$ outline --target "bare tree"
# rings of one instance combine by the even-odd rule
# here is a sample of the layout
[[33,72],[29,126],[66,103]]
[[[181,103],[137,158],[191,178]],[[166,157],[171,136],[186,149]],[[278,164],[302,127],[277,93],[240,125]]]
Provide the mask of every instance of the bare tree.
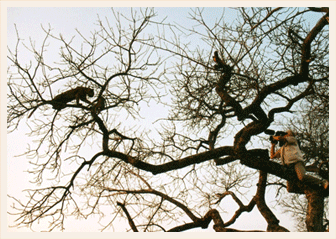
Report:
[[[242,213],[257,208],[267,223],[266,231],[286,231],[266,201],[268,187],[278,187],[267,181],[268,175],[293,182],[308,199],[306,224],[308,231],[324,231],[323,219],[324,201],[328,191],[298,181],[294,172],[278,163],[269,160],[268,143],[264,131],[270,127],[286,128],[284,117],[295,113],[300,117],[306,117],[311,110],[307,105],[297,112],[298,104],[323,102],[328,104],[329,56],[328,34],[329,8],[238,8],[235,22],[226,21],[225,11],[213,26],[208,25],[201,9],[191,9],[190,20],[196,23],[192,29],[158,20],[153,9],[132,10],[129,17],[113,11],[114,20],[98,21],[99,29],[89,38],[78,32],[83,45],[75,44],[75,40],[57,36],[49,29],[45,29],[46,38],[40,48],[22,44],[18,32],[18,43],[15,49],[8,49],[8,58],[11,63],[8,73],[8,131],[12,133],[27,116],[33,137],[38,143],[25,153],[34,159],[30,173],[35,174],[37,187],[26,191],[29,199],[24,202],[14,198],[13,214],[17,215],[17,224],[30,226],[44,219],[50,222],[49,230],[64,229],[64,219],[71,215],[85,218],[94,214],[105,217],[104,209],[108,207],[113,216],[102,230],[111,227],[118,216],[126,219],[132,231],[183,231],[194,228],[208,228],[211,221],[215,231],[227,232],[241,231],[233,226]],[[159,138],[143,129],[140,121],[142,105],[153,102],[169,109],[169,115],[160,119]],[[67,101],[63,109],[55,109],[55,95],[83,85],[95,91],[91,101]],[[51,63],[46,60],[46,49],[51,41],[61,45],[59,62]],[[20,47],[27,47],[35,58],[29,65],[20,61]],[[224,220],[225,202],[229,196],[239,208]],[[321,137],[322,156],[316,155],[318,163],[329,158],[326,148],[329,138]],[[305,23],[308,14],[320,15],[320,19],[311,27]],[[317,173],[328,179],[328,168],[321,167]],[[51,172],[55,180],[46,184],[44,175]],[[304,123],[296,121],[297,129],[306,129]],[[325,135],[327,131],[316,131],[313,126],[310,132]],[[257,231],[246,224],[246,231]],[[305,151],[307,158],[312,159],[310,152]],[[129,24],[121,25],[127,19]]]
[[[300,141],[300,146],[305,155],[306,167],[307,171],[319,175],[324,178],[329,178],[329,99],[325,93],[328,92],[328,81],[327,84],[319,84],[315,90],[316,94],[312,97],[307,97],[304,102],[301,102],[301,106],[298,108],[299,114],[289,120],[289,127],[295,130]],[[303,196],[298,194],[288,194],[281,200],[281,204],[285,206],[285,211],[290,212],[292,216],[297,218],[298,224],[298,229],[305,232],[306,228],[305,223],[307,215],[306,209],[307,207],[307,201],[303,199]],[[328,205],[330,200],[325,200],[325,205],[326,209],[323,221],[323,230],[328,230],[329,226]]]

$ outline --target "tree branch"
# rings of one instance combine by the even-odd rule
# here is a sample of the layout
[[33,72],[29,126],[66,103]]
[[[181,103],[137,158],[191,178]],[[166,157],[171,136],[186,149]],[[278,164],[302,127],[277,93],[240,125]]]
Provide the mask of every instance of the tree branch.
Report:
[[119,202],[117,202],[117,205],[120,206],[126,215],[128,220],[129,224],[134,232],[138,232],[138,230],[134,223],[134,222],[125,206],[125,205]]
[[311,60],[311,44],[312,42],[315,38],[321,31],[324,27],[325,26],[329,24],[328,18],[329,16],[329,9],[327,12],[319,21],[309,33],[306,37],[302,45],[302,54],[301,65],[300,74],[304,77],[308,77],[309,69],[309,64]]
[[259,173],[259,181],[257,185],[257,193],[255,197],[254,197],[258,208],[262,215],[264,217],[268,224],[267,229],[267,231],[278,232],[287,232],[289,231],[285,228],[279,225],[279,221],[273,213],[266,204],[265,199],[265,193],[267,178],[267,172],[261,171]]
[[243,212],[251,212],[256,204],[256,202],[254,198],[250,201],[248,205],[245,206],[241,201],[233,192],[227,191],[222,194],[218,194],[219,198],[217,202],[215,203],[219,203],[225,196],[230,195],[238,205],[239,207],[234,214],[230,220],[223,224],[223,227],[227,227],[233,224],[239,217]]
[[260,25],[270,17],[273,13],[282,9],[284,7],[279,7],[277,8],[276,8],[271,11],[266,15],[264,19],[263,19],[251,28],[251,32],[252,31],[257,27]]
[[155,175],[174,170],[183,168],[192,165],[200,163],[226,155],[232,155],[233,151],[231,146],[222,146],[224,147],[219,147],[210,151],[200,153],[193,155],[177,160],[166,163],[159,165],[155,165],[145,162],[141,161],[136,158],[126,154],[116,151],[106,150],[102,153],[109,157],[115,158],[119,158],[125,162],[130,164],[139,169],[151,172]]

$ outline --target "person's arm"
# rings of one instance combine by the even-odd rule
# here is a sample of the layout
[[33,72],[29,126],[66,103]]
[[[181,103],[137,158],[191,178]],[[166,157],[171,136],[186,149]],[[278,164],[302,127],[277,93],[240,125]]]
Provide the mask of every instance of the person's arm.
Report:
[[276,151],[278,152],[274,152],[275,150],[275,145],[276,144],[272,143],[271,148],[270,157],[271,159],[275,158],[279,158],[280,156],[280,150]]
[[285,136],[273,136],[273,139],[277,141],[282,141],[286,140],[286,138],[290,136],[286,135],[283,135]]

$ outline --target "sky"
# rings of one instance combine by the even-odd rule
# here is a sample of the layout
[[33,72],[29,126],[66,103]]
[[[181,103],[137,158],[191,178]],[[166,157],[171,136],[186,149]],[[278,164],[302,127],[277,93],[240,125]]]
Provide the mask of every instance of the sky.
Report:
[[[8,8],[7,15],[7,44],[12,50],[16,40],[16,32],[14,27],[14,23],[22,39],[29,41],[30,37],[38,47],[44,36],[45,36],[40,26],[47,27],[49,23],[55,33],[61,33],[66,37],[70,37],[76,34],[74,29],[78,29],[82,33],[87,34],[96,29],[96,24],[98,16],[102,19],[111,15],[111,8],[102,7],[94,8],[90,7],[72,8],[67,7],[63,8],[50,7],[43,9],[39,7],[20,7],[18,8]],[[21,128],[20,134],[9,134],[7,140],[8,144],[7,159],[11,160],[7,167],[7,176],[8,194],[17,195],[21,192],[22,188],[29,188],[29,181],[28,174],[24,172],[28,166],[27,160],[18,160],[13,156],[22,151],[30,140],[24,133],[25,129]],[[163,19],[164,14],[168,16],[167,22],[173,20],[188,27],[187,14],[189,8],[157,8],[158,16]],[[222,8],[211,8],[204,11],[206,17],[213,20],[221,14]],[[85,222],[74,223],[75,230],[85,230],[92,225],[89,221]],[[292,225],[291,218],[287,217],[283,221],[280,217],[281,225],[289,228]],[[78,6],[78,3],[67,2],[67,6]],[[178,6],[189,6],[189,3],[179,2]],[[213,3],[207,2],[206,6],[214,6]],[[120,11],[128,11],[128,9],[116,9]],[[260,220],[255,220],[255,222],[248,222],[258,224]],[[255,225],[262,228],[265,224],[260,225]],[[15,187],[19,181],[20,187]],[[232,14],[232,21],[234,21],[234,14]],[[261,219],[262,223],[265,220]],[[87,4],[80,4],[82,6]]]
[[[41,45],[44,38],[45,34],[41,27],[48,28],[50,24],[52,31],[57,36],[60,32],[67,40],[76,34],[75,28],[84,35],[88,35],[96,29],[98,17],[102,20],[112,14],[111,8],[47,8],[33,7],[31,8],[8,8],[7,14],[7,44],[10,49],[14,49],[17,37],[16,29],[20,37],[27,45],[31,40],[37,46]],[[22,189],[30,187],[29,182],[30,178],[28,173],[24,173],[29,166],[28,161],[23,158],[18,158],[13,156],[23,153],[31,139],[26,134],[30,131],[22,123],[19,130],[7,136],[8,144],[7,150],[8,154],[8,182],[8,195],[20,195]],[[186,23],[192,22],[187,20],[189,8],[157,8],[158,18],[162,19],[167,16],[166,22],[176,22],[179,24],[184,24],[185,27],[192,27]],[[210,22],[221,15],[223,8],[212,8],[204,10],[204,15]],[[88,225],[91,221],[77,223],[77,220],[72,224],[76,225],[74,230],[84,231],[92,229]],[[116,8],[115,10],[129,15],[129,8]],[[18,176],[18,172],[22,172],[22,180],[20,184],[17,184]],[[25,55],[21,53],[19,58],[24,62],[28,62],[29,58],[25,59]],[[58,49],[54,52],[49,52],[47,56],[54,54],[58,55]],[[19,144],[25,147],[17,147],[18,137],[19,139]],[[50,45],[48,49],[52,49],[56,47]],[[9,230],[18,231],[17,227]],[[30,230],[25,228],[19,231],[25,231]],[[69,230],[73,230],[71,226]],[[233,15],[232,20],[235,20]]]
[[[100,20],[112,14],[110,7],[98,8],[85,7],[81,8],[58,8],[50,7],[46,8],[34,7],[29,8],[21,7],[19,8],[15,7],[13,8],[8,8],[7,15],[7,44],[12,50],[15,46],[16,42],[16,30],[19,32],[20,38],[24,40],[27,45],[31,39],[38,47],[41,43],[45,36],[42,27],[46,28],[51,27],[54,34],[61,33],[66,39],[70,39],[75,34],[75,29],[86,35],[98,28],[96,25],[99,15]],[[21,125],[20,129],[16,132],[7,136],[8,144],[7,152],[9,161],[7,174],[8,190],[8,195],[20,195],[22,190],[30,187],[29,180],[30,182],[29,174],[25,172],[29,166],[28,159],[13,157],[23,152],[31,139],[25,134],[29,132],[29,129]],[[188,8],[157,8],[158,15],[162,18],[166,15],[171,19],[181,24],[186,22]],[[79,224],[75,221],[69,230],[84,231],[92,229],[92,222],[88,221],[81,221]],[[213,18],[216,16],[215,12],[221,13],[222,9],[213,9],[209,15],[209,18]],[[127,14],[130,10],[127,8],[117,8],[116,10]],[[24,58],[24,54],[20,55],[23,62],[29,60]],[[17,231],[17,228],[11,228],[10,231]],[[18,231],[25,231],[30,230],[25,228]],[[18,144],[24,147],[17,147]],[[54,54],[58,54],[57,49]],[[21,182],[17,185],[18,180]]]

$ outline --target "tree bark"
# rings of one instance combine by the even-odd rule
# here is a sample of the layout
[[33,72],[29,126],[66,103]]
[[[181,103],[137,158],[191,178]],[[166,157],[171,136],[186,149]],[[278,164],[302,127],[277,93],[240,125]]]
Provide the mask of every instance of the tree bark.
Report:
[[306,197],[308,201],[308,205],[306,219],[306,223],[307,231],[319,232],[323,232],[324,230],[323,223],[324,203],[324,195],[321,195],[320,191],[314,190],[305,190]]
[[267,229],[268,232],[290,232],[285,228],[279,225],[279,221],[267,205],[265,201],[265,192],[267,180],[267,172],[261,171],[259,173],[259,179],[257,193],[255,197],[255,200],[258,208],[262,216],[264,217],[268,224]]

